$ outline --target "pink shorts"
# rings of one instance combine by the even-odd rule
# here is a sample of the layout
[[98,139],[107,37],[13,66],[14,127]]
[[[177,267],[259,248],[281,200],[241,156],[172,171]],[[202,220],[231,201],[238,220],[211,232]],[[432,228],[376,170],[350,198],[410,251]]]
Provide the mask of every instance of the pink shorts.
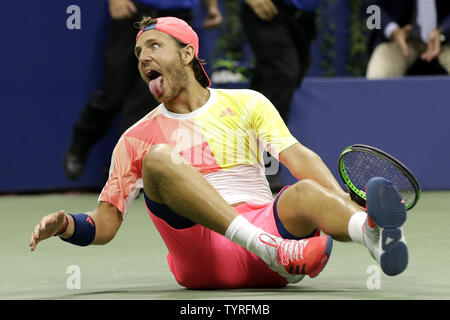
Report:
[[[282,287],[289,283],[277,273],[272,271],[262,260],[236,243],[232,242],[220,234],[198,224],[184,229],[174,229],[164,220],[156,216],[148,210],[150,216],[163,239],[169,251],[167,259],[171,271],[174,275],[176,280],[181,286],[192,289],[218,289],[272,287]],[[273,210],[274,201],[263,205],[243,204],[233,208],[253,224],[274,235],[280,236],[275,220]]]

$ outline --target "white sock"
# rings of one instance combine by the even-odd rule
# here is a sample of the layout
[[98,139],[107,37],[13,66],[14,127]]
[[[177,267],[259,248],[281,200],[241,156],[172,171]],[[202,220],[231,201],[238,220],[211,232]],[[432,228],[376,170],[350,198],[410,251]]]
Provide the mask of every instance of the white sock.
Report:
[[259,235],[262,233],[266,233],[265,231],[249,222],[246,218],[240,215],[233,220],[226,231],[225,236],[228,239],[240,245],[261,258],[263,258],[265,250],[266,250],[259,240]]
[[360,211],[352,215],[349,221],[348,228],[348,232],[351,239],[356,242],[362,244],[364,244],[363,231],[363,226],[365,222],[367,217],[367,213],[362,211]]

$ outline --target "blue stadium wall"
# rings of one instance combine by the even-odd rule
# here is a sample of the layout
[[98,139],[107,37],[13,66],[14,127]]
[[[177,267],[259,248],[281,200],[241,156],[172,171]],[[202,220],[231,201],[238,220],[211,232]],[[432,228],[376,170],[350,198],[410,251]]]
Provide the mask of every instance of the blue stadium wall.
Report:
[[[85,172],[79,181],[73,182],[66,179],[63,172],[63,158],[71,140],[73,125],[91,92],[101,86],[103,65],[102,56],[108,17],[106,1],[58,1],[5,2],[0,13],[0,34],[2,40],[0,90],[1,101],[0,116],[0,166],[3,170],[0,181],[0,193],[52,190],[68,190],[76,188],[102,187],[105,168],[109,165],[111,151],[117,139],[117,122],[104,138],[96,144],[89,157]],[[315,58],[308,77],[293,99],[289,126],[294,135],[303,143],[318,152],[337,177],[337,158],[342,148],[355,143],[368,144],[383,149],[402,160],[417,176],[424,190],[450,189],[450,171],[448,164],[450,156],[450,80],[446,77],[421,77],[378,81],[344,77],[331,79],[315,78],[321,74]],[[203,9],[199,7],[194,23],[201,39],[201,56],[208,59],[214,47],[218,31],[205,31],[200,28],[204,15]],[[67,7],[74,4],[81,8],[81,30],[70,30],[66,27]],[[346,50],[344,45],[336,51],[342,55],[335,67],[338,75],[344,75]],[[287,184],[295,181],[282,169],[282,177]],[[343,39],[336,43],[345,43],[346,34],[336,34]]]

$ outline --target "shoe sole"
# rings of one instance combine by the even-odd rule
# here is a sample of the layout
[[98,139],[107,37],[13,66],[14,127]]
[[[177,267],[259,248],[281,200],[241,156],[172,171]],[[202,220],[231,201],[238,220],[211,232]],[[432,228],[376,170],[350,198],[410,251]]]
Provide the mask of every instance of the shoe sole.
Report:
[[405,270],[408,264],[408,249],[403,236],[402,226],[406,220],[406,209],[399,194],[389,180],[379,177],[369,180],[367,188],[367,209],[369,216],[381,230],[380,245],[383,253],[381,254],[379,263],[384,273],[390,276],[394,276],[399,274]]
[[314,278],[318,276],[320,273],[325,267],[330,257],[333,246],[333,239],[329,234],[327,237],[327,242],[325,250],[325,254],[320,263],[318,267],[312,272],[309,275],[310,278]]

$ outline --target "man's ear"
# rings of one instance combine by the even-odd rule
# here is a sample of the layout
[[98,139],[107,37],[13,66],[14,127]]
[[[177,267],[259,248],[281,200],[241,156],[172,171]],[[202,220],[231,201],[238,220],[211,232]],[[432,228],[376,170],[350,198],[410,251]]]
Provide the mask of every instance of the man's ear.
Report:
[[193,45],[189,44],[182,48],[181,53],[181,57],[183,62],[186,66],[190,64],[194,58],[195,56],[195,51]]

